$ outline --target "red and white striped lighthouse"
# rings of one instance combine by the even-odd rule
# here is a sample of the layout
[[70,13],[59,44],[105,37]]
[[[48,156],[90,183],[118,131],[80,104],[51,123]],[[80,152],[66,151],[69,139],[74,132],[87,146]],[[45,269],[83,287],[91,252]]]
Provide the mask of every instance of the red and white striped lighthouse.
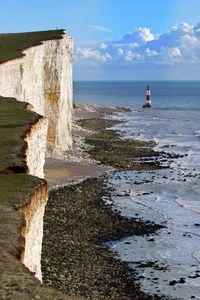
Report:
[[149,85],[147,85],[146,92],[146,104],[142,106],[144,107],[142,108],[151,108],[151,90]]

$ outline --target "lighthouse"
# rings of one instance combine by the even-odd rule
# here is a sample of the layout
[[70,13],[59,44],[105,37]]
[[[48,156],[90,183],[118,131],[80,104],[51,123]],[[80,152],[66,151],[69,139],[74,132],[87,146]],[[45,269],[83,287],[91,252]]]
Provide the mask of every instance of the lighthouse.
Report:
[[143,108],[151,108],[151,90],[149,85],[147,85],[146,92],[146,104],[143,105]]

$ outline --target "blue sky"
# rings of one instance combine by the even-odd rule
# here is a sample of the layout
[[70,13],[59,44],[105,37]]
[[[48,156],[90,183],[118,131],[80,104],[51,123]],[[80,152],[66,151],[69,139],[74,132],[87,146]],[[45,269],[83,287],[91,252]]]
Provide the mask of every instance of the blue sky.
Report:
[[[55,1],[49,0],[32,1],[18,0],[8,0],[1,3],[0,32],[17,32],[65,28],[74,38],[75,44],[74,75],[75,79],[153,79],[200,79],[199,70],[199,53],[200,49],[198,41],[199,26],[194,28],[200,21],[200,0],[95,0],[59,0]],[[189,49],[192,44],[191,56]],[[180,23],[186,24],[178,27]],[[133,34],[127,36],[129,32]],[[116,44],[120,44],[117,49]]]

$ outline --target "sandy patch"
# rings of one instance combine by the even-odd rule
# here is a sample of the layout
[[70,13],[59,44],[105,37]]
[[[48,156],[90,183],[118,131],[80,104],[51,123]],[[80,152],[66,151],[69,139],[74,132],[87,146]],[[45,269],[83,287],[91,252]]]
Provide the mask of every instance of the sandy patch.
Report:
[[112,167],[100,165],[94,160],[89,159],[88,155],[85,151],[89,146],[85,144],[84,140],[86,136],[93,132],[86,130],[82,128],[76,124],[75,120],[102,117],[106,114],[114,113],[120,110],[110,106],[103,105],[89,104],[84,105],[82,104],[76,104],[74,111],[74,119],[72,128],[73,142],[73,147],[71,150],[65,151],[60,159],[46,159],[44,170],[45,179],[46,179],[51,189],[60,186],[65,186],[71,184],[75,184],[80,182],[88,178],[95,178],[113,171],[114,170]]
[[80,182],[88,178],[95,178],[112,171],[114,169],[113,168],[95,164],[96,163],[90,162],[84,162],[69,161],[54,159],[47,159],[46,162],[44,170],[45,174],[45,178],[49,184],[50,188],[54,188],[57,186],[63,186],[71,184],[75,184]]

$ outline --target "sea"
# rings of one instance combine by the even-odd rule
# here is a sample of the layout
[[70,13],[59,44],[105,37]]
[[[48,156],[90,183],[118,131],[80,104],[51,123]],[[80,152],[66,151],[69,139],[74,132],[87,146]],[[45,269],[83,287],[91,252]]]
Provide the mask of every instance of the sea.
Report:
[[[179,154],[179,158],[169,160],[164,163],[168,168],[151,171],[127,171],[111,174],[107,182],[115,188],[112,200],[116,209],[123,215],[147,221],[152,221],[165,227],[151,235],[129,237],[116,242],[110,242],[109,245],[119,258],[129,263],[136,271],[136,276],[141,289],[148,294],[152,295],[152,299],[158,295],[164,295],[168,299],[200,299],[200,81],[90,81],[84,82],[74,82],[74,102],[106,104],[131,108],[133,112],[121,112],[108,118],[126,121],[114,127],[120,131],[123,137],[139,140],[155,142],[155,150],[167,152],[173,154]],[[142,105],[145,104],[145,94],[147,84],[151,86],[152,102],[152,109],[142,109]]]

